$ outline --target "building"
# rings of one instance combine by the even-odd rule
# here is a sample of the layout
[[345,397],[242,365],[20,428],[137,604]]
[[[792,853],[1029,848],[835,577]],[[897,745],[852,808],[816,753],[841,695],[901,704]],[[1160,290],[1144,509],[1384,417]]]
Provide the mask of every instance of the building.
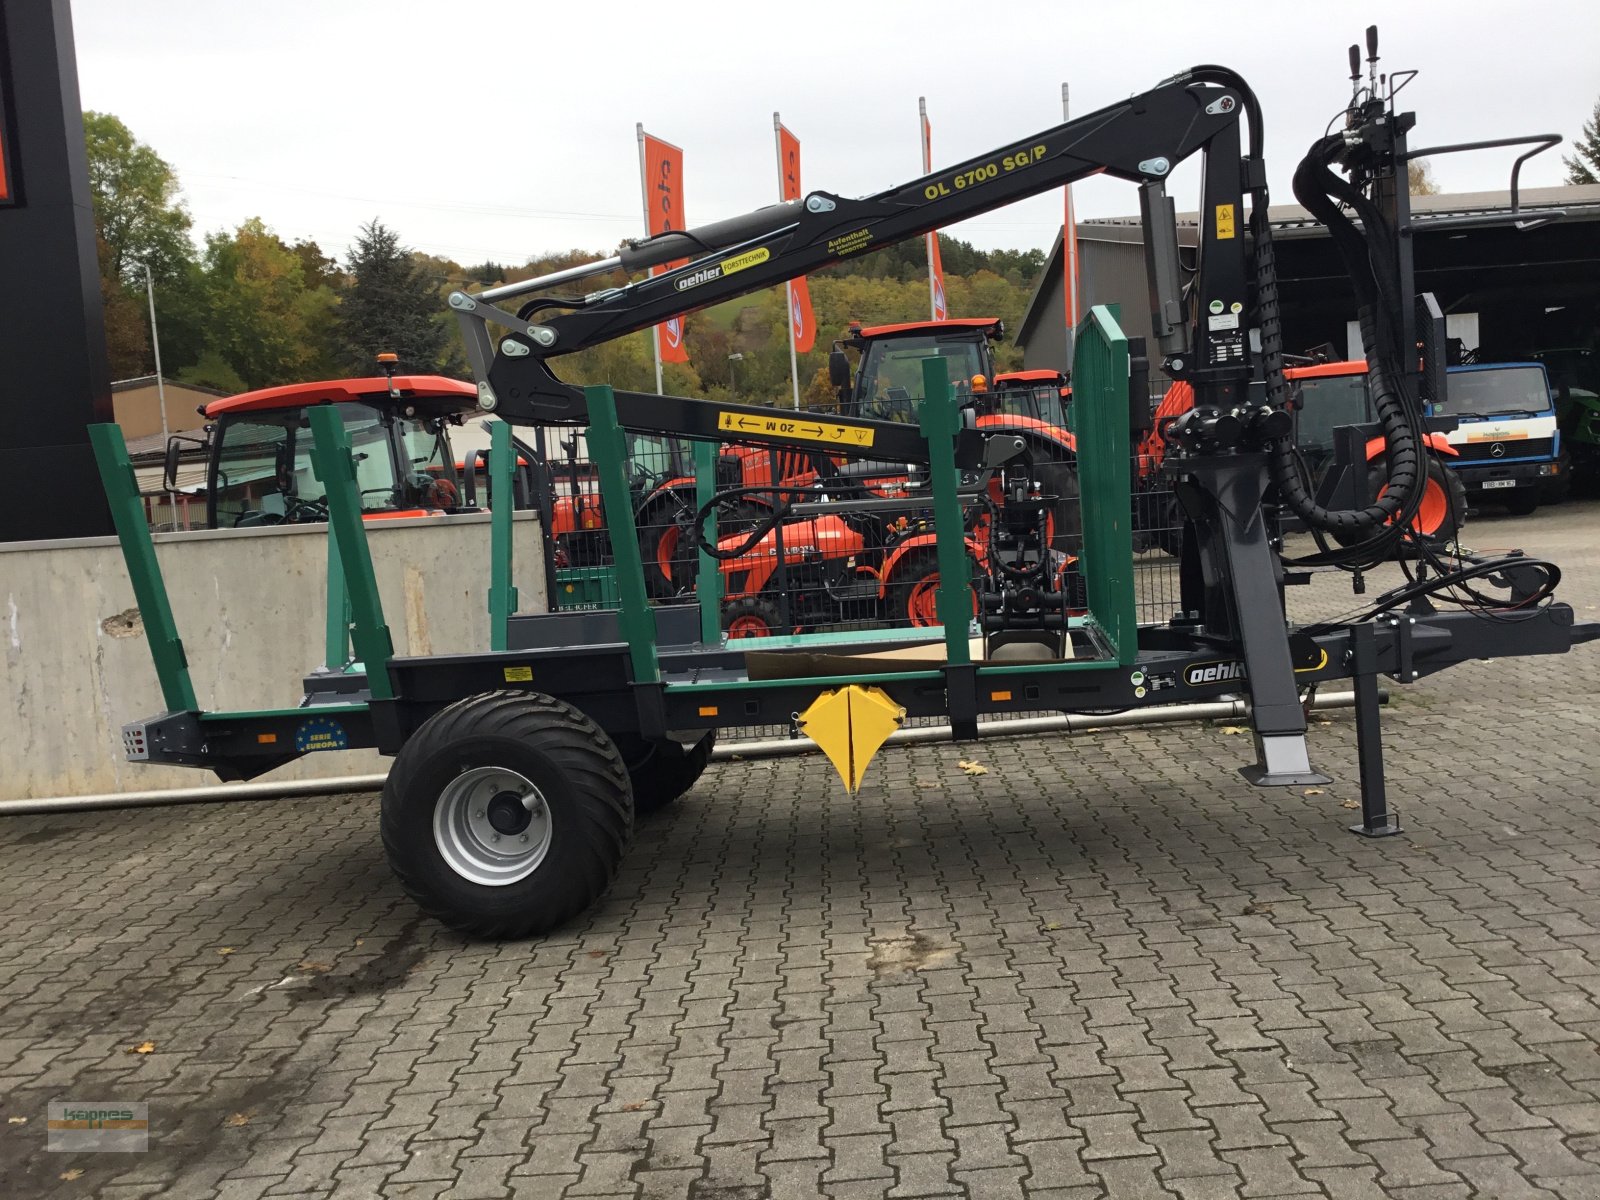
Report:
[[[1522,190],[1515,212],[1508,192],[1464,193],[1412,197],[1417,291],[1433,293],[1447,316],[1448,333],[1486,361],[1516,360],[1542,348],[1594,345],[1600,337],[1600,184]],[[1342,354],[1360,356],[1354,325],[1355,301],[1342,260],[1327,232],[1299,205],[1271,206],[1286,350],[1292,352],[1330,343]],[[1078,226],[1080,311],[1094,304],[1119,304],[1121,325],[1130,336],[1150,337],[1151,319],[1140,222],[1136,217],[1079,222]],[[1064,368],[1067,364],[1060,238],[1059,234],[1016,333],[1026,367]],[[1197,244],[1196,215],[1178,215],[1180,248]]]
[[205,419],[198,410],[205,404],[230,393],[211,388],[164,379],[159,384],[156,376],[150,375],[112,382],[114,418],[128,441],[163,432],[160,396],[164,391],[167,417],[165,428],[170,434],[201,428]]

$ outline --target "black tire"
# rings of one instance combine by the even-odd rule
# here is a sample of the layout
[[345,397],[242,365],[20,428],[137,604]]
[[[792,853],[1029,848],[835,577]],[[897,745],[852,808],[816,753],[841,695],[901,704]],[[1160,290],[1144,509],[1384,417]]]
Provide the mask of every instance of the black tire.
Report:
[[1541,502],[1545,504],[1561,504],[1569,498],[1572,489],[1573,467],[1571,456],[1568,450],[1564,448],[1561,452],[1556,463],[1556,473],[1548,478],[1541,492]]
[[766,637],[788,632],[782,625],[781,611],[776,603],[768,599],[746,597],[725,604],[722,616],[722,627],[731,640]]
[[[682,505],[671,500],[662,500],[651,503],[636,519],[644,579],[648,597],[655,599],[668,599],[680,594],[693,584],[695,556],[691,549],[691,538]],[[666,570],[661,563],[663,541],[671,536],[675,544],[668,548]]]
[[[1430,486],[1439,489],[1446,501],[1440,520],[1433,528],[1418,530],[1435,540],[1450,541],[1455,539],[1466,520],[1467,505],[1465,488],[1456,472],[1447,468],[1433,453],[1426,456],[1427,475]],[[1386,457],[1379,457],[1368,469],[1368,496],[1377,498],[1388,485],[1389,479]],[[1371,530],[1333,532],[1332,538],[1342,546],[1349,547],[1366,541],[1373,535]],[[1422,516],[1421,512],[1413,522],[1414,529]]]
[[1535,486],[1510,489],[1504,500],[1506,511],[1513,516],[1528,516],[1537,510],[1541,501],[1539,489]]
[[694,745],[687,747],[672,739],[648,740],[636,734],[617,735],[613,737],[630,777],[636,814],[647,814],[664,808],[691,790],[708,765],[715,742],[715,730],[705,733]]
[[[886,588],[887,618],[893,626],[929,627],[937,623],[937,605],[936,592],[939,575],[937,552],[930,549],[909,553],[896,567],[893,578]],[[976,576],[977,568],[969,552],[965,557],[970,571]],[[974,596],[974,615],[977,602]]]
[[[465,935],[488,939],[520,938],[545,933],[583,912],[603,894],[615,874],[632,833],[634,806],[628,773],[614,743],[590,718],[570,705],[535,692],[498,691],[462,699],[431,718],[404,744],[391,769],[382,796],[381,832],[389,862],[406,894],[427,914]],[[482,883],[452,865],[436,832],[436,818],[473,802],[446,799],[468,773],[479,768],[518,774],[537,789],[548,831],[542,856],[526,876],[504,883]],[[502,802],[499,793],[488,804]]]

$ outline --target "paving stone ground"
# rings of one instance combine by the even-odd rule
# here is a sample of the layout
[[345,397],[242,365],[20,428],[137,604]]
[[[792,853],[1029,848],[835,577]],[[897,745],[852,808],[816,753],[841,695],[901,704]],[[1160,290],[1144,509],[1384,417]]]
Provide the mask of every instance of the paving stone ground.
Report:
[[[820,757],[715,765],[689,798],[642,825],[618,882],[586,919],[539,943],[471,945],[416,915],[388,876],[371,795],[22,818],[0,821],[0,1197],[537,1197],[739,1200],[810,1198],[1372,1197],[1427,1200],[1600,1197],[1600,644],[1568,657],[1467,665],[1399,693],[1385,720],[1391,794],[1409,834],[1373,843],[1347,834],[1356,795],[1353,724],[1340,713],[1312,727],[1313,760],[1338,778],[1319,793],[1253,790],[1237,774],[1248,740],[1219,726],[1191,726],[887,750],[851,800]],[[1475,544],[1528,545],[1567,567],[1564,599],[1600,620],[1600,503],[1473,523]],[[146,1100],[153,1133],[143,1156],[45,1154],[47,1100]],[[1335,579],[1294,597],[1299,612],[1334,613],[1354,603]]]

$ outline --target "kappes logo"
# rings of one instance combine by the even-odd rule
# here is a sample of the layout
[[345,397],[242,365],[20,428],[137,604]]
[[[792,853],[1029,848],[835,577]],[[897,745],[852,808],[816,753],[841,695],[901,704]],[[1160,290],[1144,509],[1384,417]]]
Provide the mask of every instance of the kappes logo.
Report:
[[946,297],[942,279],[935,278],[933,285],[933,300],[937,320],[946,320],[947,312]]
[[669,346],[675,348],[681,343],[683,330],[682,317],[674,317],[665,322],[666,339]]
[[1241,660],[1192,665],[1184,671],[1184,680],[1187,685],[1193,686],[1237,680],[1245,678],[1245,665]]

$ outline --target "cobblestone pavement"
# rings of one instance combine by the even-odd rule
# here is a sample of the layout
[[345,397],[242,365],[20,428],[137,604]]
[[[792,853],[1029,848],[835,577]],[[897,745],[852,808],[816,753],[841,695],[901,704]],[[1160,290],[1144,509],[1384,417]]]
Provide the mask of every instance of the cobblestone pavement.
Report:
[[[888,750],[850,800],[820,758],[722,764],[677,808],[643,823],[616,886],[584,921],[542,943],[469,945],[417,916],[388,877],[370,796],[20,818],[0,822],[0,893],[6,917],[0,986],[0,1197],[626,1197],[699,1200],[961,1196],[988,1198],[1386,1196],[1406,1199],[1600,1197],[1600,646],[1569,658],[1471,664],[1401,692],[1385,718],[1391,791],[1410,833],[1374,843],[1346,834],[1356,796],[1353,727],[1345,714],[1313,726],[1313,759],[1338,778],[1320,792],[1252,790],[1237,775],[1248,740],[1227,728],[1196,726]],[[1600,504],[1473,524],[1477,545],[1527,543],[1567,566],[1566,600],[1600,620]],[[52,1098],[148,1101],[153,1133],[145,1155],[45,1154],[45,1103]],[[1295,597],[1301,611],[1348,608],[1334,581]]]

